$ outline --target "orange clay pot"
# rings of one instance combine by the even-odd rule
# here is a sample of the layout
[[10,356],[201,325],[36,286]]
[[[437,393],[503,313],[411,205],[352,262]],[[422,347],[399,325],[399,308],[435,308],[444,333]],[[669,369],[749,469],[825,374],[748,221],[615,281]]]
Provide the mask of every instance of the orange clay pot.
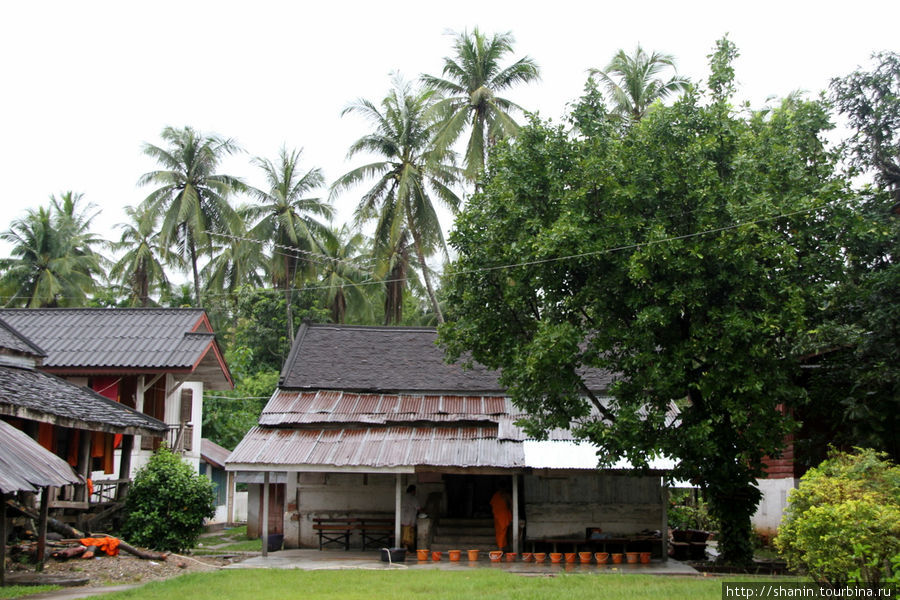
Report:
[[420,561],[427,561],[429,556],[429,549],[418,549],[417,552],[417,559]]
[[611,553],[612,563],[615,564],[622,564],[623,554],[619,553],[613,553],[612,555]]
[[626,562],[629,564],[634,564],[638,563],[639,559],[639,553],[637,552],[627,552],[626,555]]
[[543,563],[546,559],[546,553],[534,553],[534,559],[536,563]]
[[599,552],[595,553],[596,564],[606,564],[609,559],[609,553],[605,552]]
[[576,562],[576,553],[565,553],[565,562],[570,564]]
[[472,549],[467,551],[469,561],[477,561],[479,557],[479,550],[477,549]]
[[516,552],[509,552],[505,554],[506,563],[507,562],[513,562],[516,560],[517,554]]
[[437,562],[441,561],[442,555],[443,554],[439,551],[432,551],[431,558],[432,556],[432,561]]
[[502,558],[503,554],[503,552],[499,550],[496,551],[491,551],[490,550],[489,555],[491,562],[500,562]]
[[449,560],[453,562],[457,562],[460,560],[461,556],[461,550],[448,550]]
[[642,564],[646,564],[650,563],[651,557],[651,552],[641,552],[640,555],[640,561]]
[[560,553],[550,553],[551,564],[552,563],[557,564],[562,562],[563,555]]
[[588,564],[592,561],[593,553],[591,552],[578,552],[579,559],[580,564]]
[[532,553],[523,552],[522,554],[522,558],[523,562],[533,562],[534,560],[534,554]]

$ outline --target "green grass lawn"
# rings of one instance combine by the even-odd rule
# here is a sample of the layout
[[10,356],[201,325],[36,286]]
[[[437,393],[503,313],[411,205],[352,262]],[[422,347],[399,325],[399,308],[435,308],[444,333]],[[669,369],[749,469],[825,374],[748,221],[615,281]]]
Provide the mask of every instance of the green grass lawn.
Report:
[[351,570],[305,571],[273,570],[229,570],[212,573],[193,573],[163,582],[150,583],[137,589],[103,595],[104,600],[170,600],[175,597],[196,600],[279,600],[290,597],[301,597],[305,600],[369,600],[387,598],[426,598],[430,600],[510,599],[545,600],[581,598],[618,599],[640,599],[687,598],[691,600],[721,599],[721,579],[710,577],[683,577],[640,575],[559,575],[552,577],[529,577],[484,569],[464,572],[388,570]]
[[26,586],[15,585],[11,586],[0,587],[0,599],[4,599],[17,598],[33,594],[60,589],[61,587],[56,585]]

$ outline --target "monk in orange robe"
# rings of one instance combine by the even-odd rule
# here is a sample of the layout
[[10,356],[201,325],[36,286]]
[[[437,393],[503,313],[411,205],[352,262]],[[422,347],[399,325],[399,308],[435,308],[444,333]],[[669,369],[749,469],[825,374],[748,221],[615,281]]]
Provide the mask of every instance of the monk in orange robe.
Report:
[[496,542],[499,550],[504,550],[507,545],[507,533],[512,520],[512,514],[510,508],[511,497],[508,491],[502,489],[495,492],[490,501],[493,514]]

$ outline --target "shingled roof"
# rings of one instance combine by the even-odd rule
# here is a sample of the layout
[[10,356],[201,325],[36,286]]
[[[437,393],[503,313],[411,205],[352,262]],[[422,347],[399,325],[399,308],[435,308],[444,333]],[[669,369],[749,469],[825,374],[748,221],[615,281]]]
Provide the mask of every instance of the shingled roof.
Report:
[[0,352],[12,353],[37,358],[46,356],[45,352],[23,335],[16,330],[2,319],[0,319]]
[[0,317],[47,353],[42,368],[55,374],[143,373],[164,371],[191,375],[192,379],[203,381],[211,389],[231,389],[233,383],[203,309],[147,308],[121,309],[59,308],[55,309],[0,309]]
[[27,368],[0,365],[0,414],[68,427],[115,433],[145,435],[158,435],[168,430],[165,423],[105,397],[91,390],[74,384],[48,373]]
[[[477,363],[470,369],[445,362],[443,351],[436,343],[437,333],[433,327],[371,327],[305,323],[299,330],[290,354],[283,368],[279,385],[283,389],[306,390],[337,390],[363,392],[421,392],[467,394],[504,394],[496,373]],[[607,374],[594,370],[585,375],[586,382],[591,390],[604,391],[610,382]]]
[[45,486],[61,486],[80,481],[71,468],[65,461],[45,449],[23,432],[0,420],[0,438],[4,439],[0,447],[0,492],[5,494],[18,491],[35,492]]

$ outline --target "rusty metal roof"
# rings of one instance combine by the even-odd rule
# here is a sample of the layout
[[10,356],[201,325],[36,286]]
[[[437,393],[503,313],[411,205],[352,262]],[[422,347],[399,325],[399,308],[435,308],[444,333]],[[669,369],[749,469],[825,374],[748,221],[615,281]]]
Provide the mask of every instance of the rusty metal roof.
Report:
[[441,422],[496,422],[499,416],[511,414],[514,410],[510,400],[503,396],[477,396],[398,394],[372,394],[336,391],[301,392],[289,390],[277,389],[263,411],[259,421],[260,425],[278,426],[335,423],[356,423],[373,424],[404,423],[420,421]]
[[57,373],[102,370],[113,371],[179,370],[193,372],[211,353],[217,360],[217,369],[209,370],[210,383],[228,384],[223,389],[231,388],[231,377],[219,351],[204,310],[189,308],[118,308],[112,309],[59,308],[55,309],[1,309],[0,317],[47,353],[43,368]]
[[217,468],[224,469],[226,460],[231,453],[231,451],[206,438],[201,438],[201,459]]
[[243,439],[228,459],[227,464],[231,470],[260,470],[262,465],[294,471],[299,464],[305,469],[359,467],[375,469],[390,469],[416,467],[457,467],[461,465],[472,468],[520,468],[524,466],[524,456],[521,443],[498,441],[496,426],[393,426],[389,427],[284,429],[254,427]]
[[140,435],[157,435],[167,430],[166,424],[86,388],[76,385],[56,376],[34,369],[0,365],[0,414],[81,429]]
[[79,478],[65,461],[45,449],[23,432],[0,419],[0,438],[3,442],[0,446],[0,493],[10,493],[20,491],[34,492],[44,486],[60,486],[79,482]]

